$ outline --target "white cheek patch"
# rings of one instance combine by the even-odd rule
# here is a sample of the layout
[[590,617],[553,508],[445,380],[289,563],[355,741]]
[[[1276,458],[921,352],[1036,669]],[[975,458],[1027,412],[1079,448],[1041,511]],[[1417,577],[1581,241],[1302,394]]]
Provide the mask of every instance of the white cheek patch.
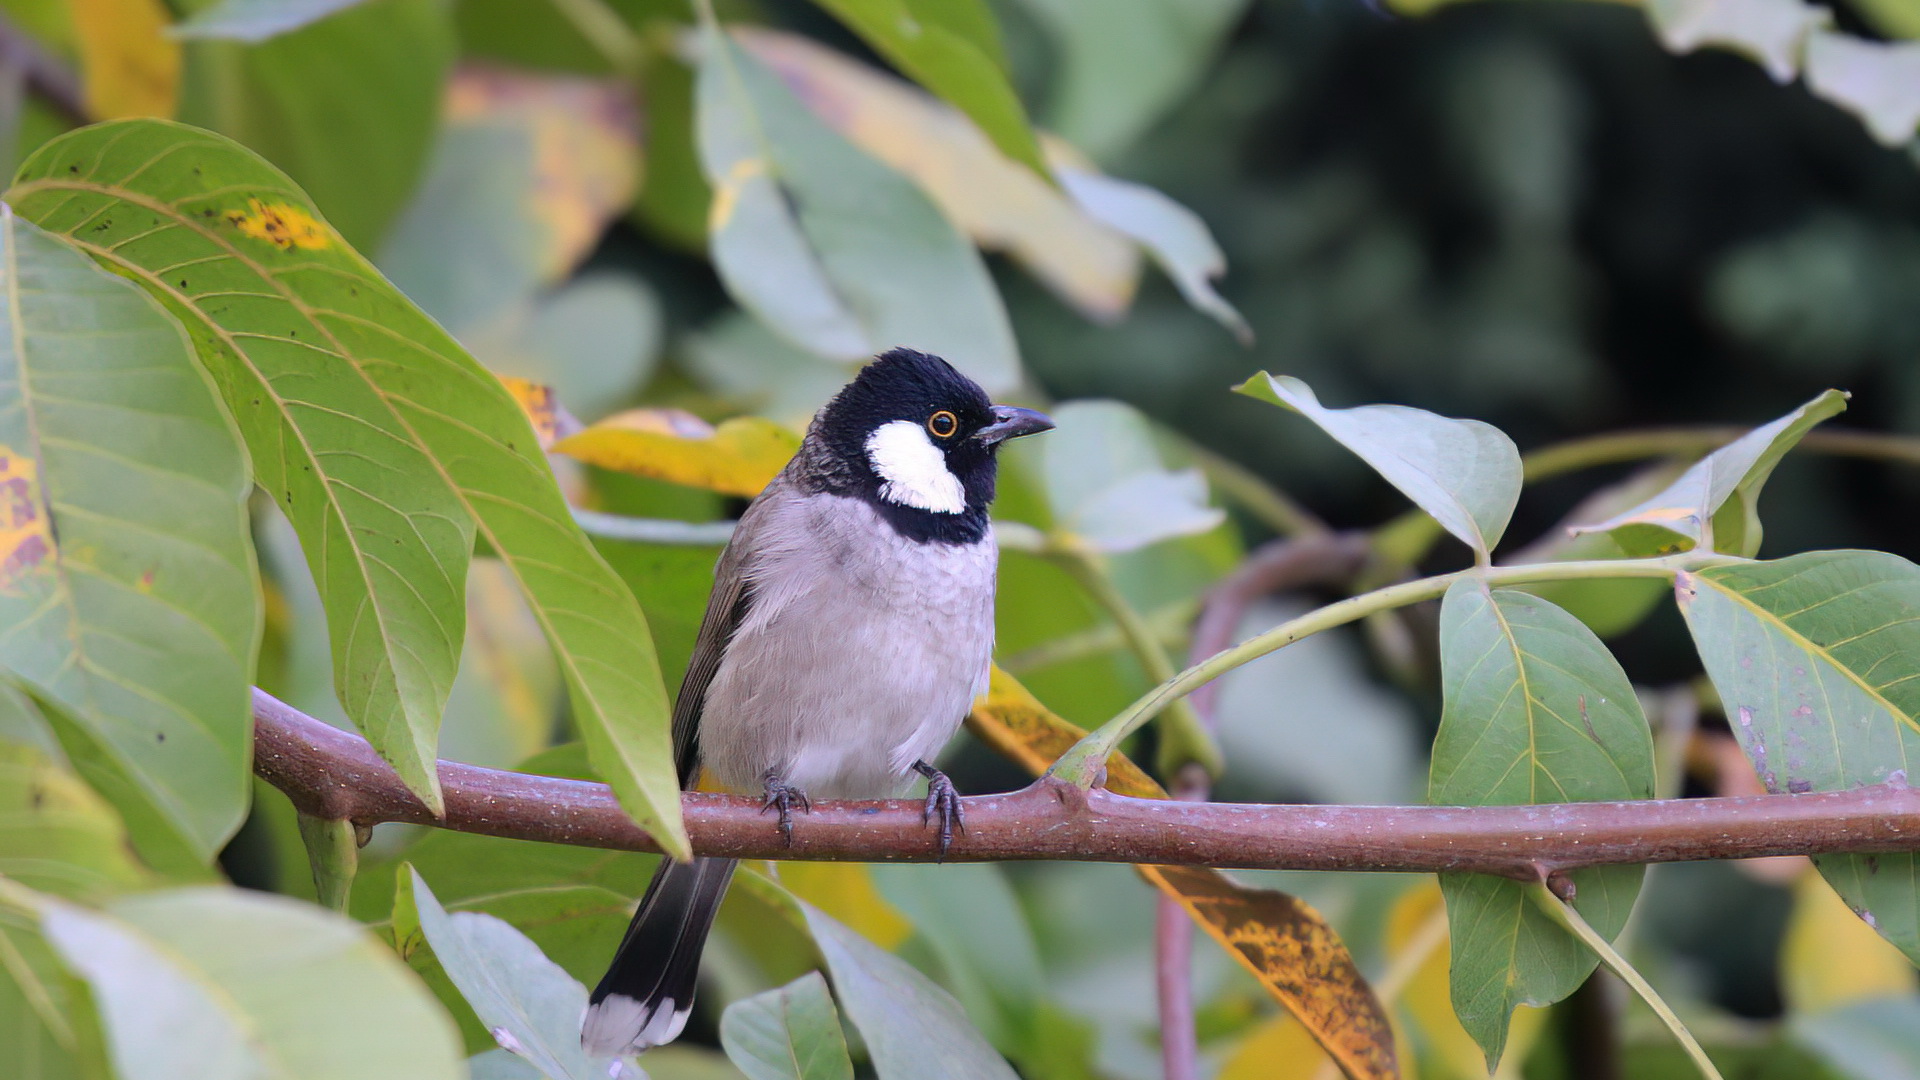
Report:
[[889,502],[939,513],[958,514],[965,510],[965,491],[963,483],[947,469],[944,454],[931,441],[920,424],[904,419],[881,425],[867,439],[866,448],[870,464],[883,481],[881,493]]

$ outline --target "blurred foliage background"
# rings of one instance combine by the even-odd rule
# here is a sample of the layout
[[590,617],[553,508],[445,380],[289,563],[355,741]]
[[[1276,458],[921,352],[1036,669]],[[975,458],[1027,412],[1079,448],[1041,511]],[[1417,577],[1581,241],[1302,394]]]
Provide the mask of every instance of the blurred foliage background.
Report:
[[[1242,464],[1339,527],[1376,525],[1404,508],[1392,489],[1329,440],[1225,390],[1259,368],[1302,376],[1329,402],[1393,401],[1494,422],[1527,449],[1622,427],[1753,423],[1833,385],[1854,391],[1848,425],[1904,433],[1920,428],[1920,166],[1911,131],[1887,140],[1825,97],[1729,50],[1669,53],[1643,7],[1587,2],[1369,3],[1362,0],[995,0],[1012,82],[1035,121],[1104,173],[1153,186],[1204,220],[1227,259],[1218,289],[1253,332],[1245,345],[1124,244],[1093,240],[1040,210],[1020,218],[1015,182],[950,162],[932,122],[871,89],[836,90],[804,43],[883,72],[888,61],[820,6],[740,0],[718,4],[723,19],[788,34],[759,55],[810,72],[826,123],[923,182],[994,192],[1006,217],[964,227],[985,245],[1022,366],[997,389],[1060,405],[1061,432],[1013,454],[1000,514],[1041,525],[1073,516],[1072,476],[1185,468],[1211,454]],[[713,422],[748,411],[797,426],[850,369],[809,355],[739,308],[708,257],[710,193],[694,144],[688,5],[676,0],[370,0],[256,44],[216,32],[157,49],[161,25],[213,4],[0,0],[9,22],[0,95],[12,165],[79,116],[166,114],[234,136],[291,173],[343,234],[495,371],[552,386],[564,407],[589,422],[634,405],[679,408]],[[1123,866],[990,867],[786,868],[782,880],[934,974],[1029,1076],[1157,1077],[1150,894]],[[1728,1065],[1728,1076],[1920,1077],[1913,973],[1792,865],[1657,867],[1629,937],[1634,957]],[[1225,799],[1419,802],[1438,708],[1429,655],[1380,656],[1358,632],[1318,637],[1229,678],[1222,699]],[[353,910],[380,923],[400,858],[418,866],[445,902],[508,917],[580,979],[598,974],[649,860],[386,827],[375,838]],[[469,585],[473,624],[442,737],[444,757],[583,773],[560,713],[559,676],[500,568],[482,559]],[[1098,607],[1055,564],[1010,553],[1002,577],[1001,660],[1062,716],[1096,725],[1148,686]],[[1920,557],[1920,481],[1907,465],[1799,454],[1782,467],[1767,498],[1767,554],[1853,545]],[[1544,1018],[1524,1016],[1504,1076],[1687,1075],[1678,1051],[1605,977]],[[1200,592],[1272,529],[1239,508],[1110,547],[1116,583],[1174,644]],[[318,605],[290,529],[263,509],[258,540],[272,582],[263,687],[340,724]],[[710,989],[685,1047],[646,1059],[661,1077],[731,1075],[711,1047],[719,1006],[800,972],[806,947],[737,895],[710,954]],[[1214,950],[1197,955],[1203,1049],[1224,1077],[1313,1075],[1267,994]],[[1257,875],[1312,900],[1338,925],[1369,973],[1386,971],[1434,895],[1392,876]],[[701,615],[715,548],[603,541],[602,551],[643,600],[671,686]],[[739,498],[562,463],[578,501],[617,514],[704,523],[738,512]],[[289,807],[263,786],[254,816],[222,860],[237,883],[312,896]],[[1421,1076],[1486,1075],[1447,1010],[1443,950],[1403,991]],[[1666,694],[1698,673],[1678,617],[1663,610],[1611,641],[1636,684]],[[1532,488],[1510,534],[1522,542],[1547,533],[1594,485],[1629,475],[1620,465]],[[1913,35],[1918,18],[1901,0],[1835,0],[1834,26],[1867,41]],[[963,792],[1013,788],[1026,777],[964,740],[949,753]],[[1261,607],[1251,633],[1309,602],[1286,598]],[[1719,773],[1696,762],[1686,790],[1712,790]],[[1463,566],[1464,552],[1440,548],[1426,568]],[[1618,1073],[1591,1071],[1617,1034]],[[85,84],[46,94],[62,64]],[[464,1012],[470,1050],[491,1044]]]

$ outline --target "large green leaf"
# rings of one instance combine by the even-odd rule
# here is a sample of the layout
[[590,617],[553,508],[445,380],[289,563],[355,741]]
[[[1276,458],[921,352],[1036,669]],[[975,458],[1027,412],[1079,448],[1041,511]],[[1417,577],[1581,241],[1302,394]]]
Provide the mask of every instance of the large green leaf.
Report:
[[[1888,553],[1831,550],[1774,561],[1718,567],[1680,577],[1675,591],[1705,667],[1723,702],[1736,737],[1768,790],[1778,792],[1842,790],[1914,776],[1920,763],[1920,567]],[[1907,854],[1817,856],[1816,865],[1853,909],[1916,962],[1920,961],[1920,859]]]
[[149,297],[0,205],[0,485],[8,504],[0,513],[0,664],[63,707],[48,713],[72,758],[156,845],[182,846],[204,864],[239,825],[247,804],[253,655],[260,632],[260,604],[245,511],[246,465],[234,428],[180,328]]
[[1025,0],[1019,5],[1029,10],[1051,33],[1059,53],[1059,68],[1051,80],[1044,115],[1045,125],[1096,158],[1107,161],[1125,150],[1203,75],[1219,44],[1248,5],[1246,0],[1137,0],[1127,3],[1085,3],[1074,0]]
[[1199,215],[1153,188],[1081,169],[1062,168],[1059,180],[1076,205],[1089,217],[1138,243],[1169,277],[1189,304],[1226,327],[1244,347],[1253,344],[1253,332],[1241,314],[1214,289],[1213,280],[1226,272],[1226,257]]
[[[235,138],[291,174],[350,243],[371,249],[406,203],[425,168],[439,122],[443,85],[457,51],[449,5],[433,0],[370,0],[256,45],[211,40],[189,42],[185,50],[179,118]],[[196,13],[210,6],[208,0],[191,0],[183,6]]]
[[69,898],[97,900],[150,883],[150,874],[131,857],[124,828],[110,807],[74,775],[61,768],[34,747],[0,741],[0,874],[34,889]]
[[[1620,667],[1592,632],[1573,616],[1534,595],[1465,579],[1452,585],[1443,601],[1440,636],[1444,705],[1433,753],[1429,801],[1441,805],[1494,805],[1649,798],[1654,782],[1651,735],[1635,695]],[[1597,964],[1596,956],[1534,906],[1521,883],[1484,875],[1442,874],[1452,940],[1451,995],[1462,1024],[1486,1052],[1491,1070],[1504,1051],[1510,1015],[1518,1004],[1549,1005],[1575,990]],[[1608,939],[1618,934],[1631,911],[1644,871],[1638,866],[1594,868],[1573,874],[1576,908]]]
[[112,1059],[121,1080],[359,1080],[379,1076],[403,1076],[413,1080],[455,1080],[465,1074],[452,1024],[395,956],[357,924],[298,901],[219,886],[132,895],[98,912],[13,887],[8,898],[35,910],[42,932],[70,969],[87,981],[105,1026]]
[[824,357],[852,361],[903,343],[941,355],[992,391],[1009,389],[1020,381],[1018,353],[1006,314],[978,252],[912,182],[858,150],[805,108],[775,75],[711,25],[703,31],[697,90],[699,146],[704,169],[715,190],[709,242],[714,263],[732,295],[773,329]]
[[0,907],[0,1059],[8,1067],[7,1080],[114,1080],[95,1012],[82,984],[69,975],[28,916]]
[[1022,106],[1009,81],[993,15],[986,0],[816,0],[901,70],[961,110],[1006,154],[1045,176],[1048,172]]
[[853,1069],[838,1016],[825,981],[818,972],[811,972],[789,984],[733,1003],[722,1014],[719,1037],[730,1058],[752,1080],[853,1080]]
[[903,960],[883,950],[811,905],[798,903],[826,962],[842,1005],[866,1043],[879,1080],[1014,1080],[1016,1074],[971,1025],[956,1001]]
[[1848,394],[1830,389],[1777,420],[1757,428],[1701,459],[1657,495],[1600,523],[1575,527],[1572,533],[1609,533],[1625,553],[1637,555],[1702,547],[1750,557],[1759,550],[1762,532],[1756,509],[1760,491],[1778,463],[1814,426],[1845,409]]
[[1517,449],[1506,435],[1485,422],[1447,418],[1419,409],[1395,405],[1370,405],[1339,409],[1323,406],[1306,383],[1296,378],[1259,373],[1235,391],[1300,413],[1354,452],[1455,536],[1470,546],[1485,560],[1506,529],[1522,485],[1522,467]]
[[551,1080],[601,1080],[609,1075],[607,1060],[590,1058],[580,1043],[580,1023],[587,1006],[587,989],[541,953],[537,946],[504,921],[484,914],[466,912],[449,915],[417,872],[403,868],[408,881],[421,931],[450,977],[494,1037],[504,1047],[527,1059]]
[[584,740],[625,810],[675,852],[686,852],[667,733],[667,701],[640,608],[575,526],[526,419],[507,391],[337,237],[286,177],[226,138],[169,123],[142,119],[86,128],[46,144],[25,166],[10,196],[18,208],[162,299],[185,324],[240,420],[260,483],[294,522],[327,611],[335,655],[336,684],[349,714],[415,790],[437,806],[433,738],[456,665],[463,624],[465,568],[476,533],[512,573],[557,655]]

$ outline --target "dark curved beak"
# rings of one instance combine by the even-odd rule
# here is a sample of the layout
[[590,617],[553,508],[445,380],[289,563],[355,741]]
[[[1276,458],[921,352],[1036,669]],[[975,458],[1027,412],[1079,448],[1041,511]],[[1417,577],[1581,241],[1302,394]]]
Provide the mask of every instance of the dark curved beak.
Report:
[[995,421],[976,432],[975,437],[989,446],[993,446],[1010,439],[1051,430],[1056,426],[1049,417],[1038,411],[1006,405],[994,405],[993,410]]

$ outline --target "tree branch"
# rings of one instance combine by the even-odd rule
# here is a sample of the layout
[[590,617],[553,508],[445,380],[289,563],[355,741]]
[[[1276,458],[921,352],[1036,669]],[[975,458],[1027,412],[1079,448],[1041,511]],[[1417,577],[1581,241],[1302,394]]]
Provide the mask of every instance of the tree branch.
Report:
[[[1018,792],[968,798],[965,825],[945,857],[951,861],[1072,860],[1270,869],[1479,872],[1532,882],[1547,872],[1591,866],[1837,852],[1894,852],[1920,849],[1920,793],[1901,781],[1841,792],[1636,802],[1466,807],[1219,804],[1133,799],[1045,778]],[[255,772],[284,792],[303,813],[365,825],[408,821],[477,834],[619,850],[658,851],[652,840],[625,816],[604,784],[514,773],[446,762],[439,765],[447,816],[436,820],[363,739],[327,725],[255,690]],[[743,858],[863,861],[935,861],[935,834],[922,824],[920,800],[821,802],[796,821],[789,847],[755,798],[691,793],[684,796],[687,827],[697,853]]]

